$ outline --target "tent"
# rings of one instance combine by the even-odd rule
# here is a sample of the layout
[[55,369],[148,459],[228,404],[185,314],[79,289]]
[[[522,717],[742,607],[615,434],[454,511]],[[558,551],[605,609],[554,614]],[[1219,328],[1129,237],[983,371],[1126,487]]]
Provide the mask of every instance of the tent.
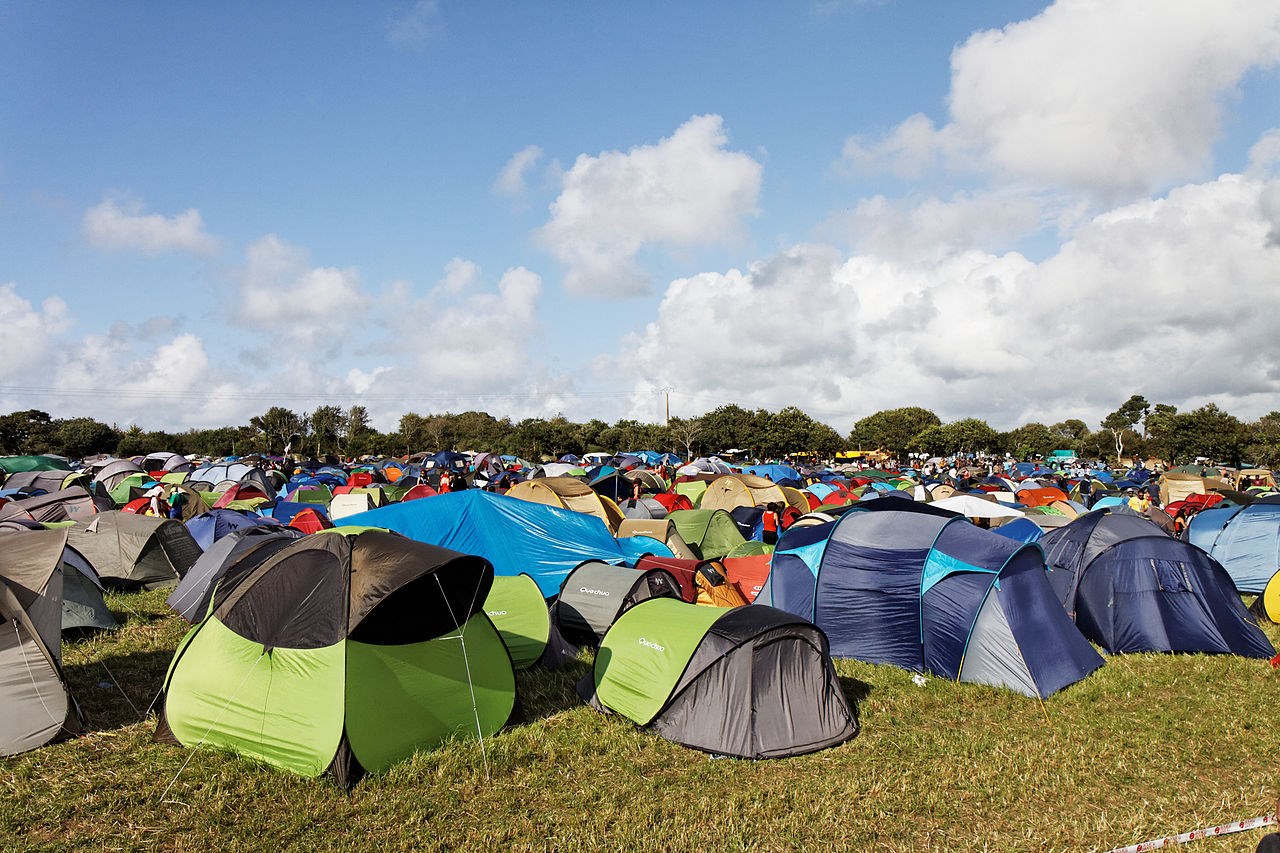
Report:
[[489,593],[484,602],[484,610],[499,632],[516,669],[525,669],[538,665],[548,668],[556,668],[577,655],[577,649],[563,638],[551,618],[547,603],[534,580],[527,573],[514,576],[495,576]]
[[[789,504],[788,498],[779,485],[767,479],[749,474],[736,474],[719,477],[709,485],[702,497],[700,504],[701,509],[722,509],[727,511],[739,507],[751,507],[762,506],[772,503]],[[808,506],[806,501],[801,511],[807,511]]]
[[200,556],[201,549],[180,521],[114,511],[97,514],[68,527],[69,544],[91,564],[101,580],[109,586],[152,589],[176,584]]
[[6,536],[0,554],[0,621],[6,628],[0,632],[0,755],[14,755],[78,733],[84,724],[79,709],[70,693],[61,665],[62,582],[63,576],[61,557],[66,539],[64,531],[32,532]]
[[0,508],[0,519],[19,515],[43,522],[53,522],[92,517],[95,513],[115,508],[112,500],[107,495],[94,495],[77,485],[73,485],[68,488],[11,501]]
[[1226,571],[1213,558],[1191,544],[1161,534],[1126,539],[1108,547],[1087,563],[1079,573],[1074,600],[1068,600],[1067,607],[1076,613],[1076,622],[1085,636],[1112,652],[1206,652],[1269,658],[1276,652],[1245,608]]
[[66,546],[61,555],[63,580],[62,631],[73,633],[90,633],[103,630],[113,630],[119,627],[119,623],[106,604],[104,597],[105,588],[90,563],[72,547]]
[[15,456],[0,457],[0,470],[8,474],[29,471],[44,471],[53,470],[70,471],[71,466],[66,458],[48,455],[21,455]]
[[667,516],[675,524],[682,538],[700,558],[713,559],[722,557],[744,542],[745,538],[731,515],[723,509],[676,510]]
[[1135,513],[1109,510],[1104,508],[1083,515],[1063,526],[1045,533],[1037,540],[1044,552],[1050,583],[1058,599],[1074,619],[1070,602],[1074,600],[1080,575],[1085,567],[1099,554],[1110,546],[1126,539],[1162,534],[1161,529],[1144,517]]
[[220,538],[204,551],[168,597],[166,603],[190,623],[199,622],[206,614],[216,586],[229,572],[235,580],[259,565],[268,558],[304,534],[291,527],[251,525],[233,530]]
[[497,575],[531,574],[546,598],[555,595],[567,574],[580,563],[591,559],[614,563],[627,562],[631,555],[598,518],[474,489],[407,503],[394,504],[344,519],[347,524],[372,525],[394,530],[420,541],[483,557],[491,563]]
[[1086,676],[1104,662],[1066,616],[1048,583],[1041,549],[976,527],[965,520],[898,508],[847,513],[829,527],[825,545],[812,541],[824,527],[802,528],[801,543],[784,536],[775,555],[774,568],[761,599],[811,620],[828,634],[833,655],[892,665],[963,681],[1001,687],[1042,699]]
[[553,620],[561,635],[568,641],[577,645],[595,647],[609,628],[619,616],[640,602],[657,597],[681,598],[680,582],[668,571],[661,568],[636,569],[589,560],[575,568],[564,580],[552,610]]
[[608,498],[597,493],[587,483],[568,477],[544,477],[516,483],[505,493],[508,497],[579,512],[599,518],[611,532],[616,532],[624,517],[618,507]]
[[208,616],[181,641],[165,682],[157,739],[229,749],[310,778],[329,771],[343,787],[350,787],[367,772],[380,772],[415,752],[456,736],[485,738],[507,722],[515,703],[514,672],[505,645],[481,607],[492,583],[492,569],[485,560],[419,543],[386,531],[337,528],[296,541],[270,558],[229,589],[218,588]]
[[751,759],[778,758],[809,753],[846,742],[858,733],[856,714],[844,694],[829,657],[826,638],[815,626],[790,614],[764,606],[729,608],[694,607],[676,600],[656,599],[637,605],[619,618],[602,641],[591,673],[579,683],[578,692],[595,708],[616,713],[667,739],[705,752]]
[[663,542],[675,558],[696,559],[694,552],[684,540],[674,522],[666,518],[659,520],[643,520],[627,518],[623,521],[618,532],[618,538],[643,536]]
[[1188,540],[1206,551],[1225,568],[1239,591],[1243,593],[1261,593],[1280,567],[1280,498],[1269,497],[1256,500],[1248,506],[1205,510],[1194,516],[1189,526]]
[[254,513],[229,509],[210,509],[186,521],[188,531],[202,550],[207,550],[217,541],[234,531],[250,527],[268,527],[278,529],[284,526],[282,522],[275,518],[258,515]]

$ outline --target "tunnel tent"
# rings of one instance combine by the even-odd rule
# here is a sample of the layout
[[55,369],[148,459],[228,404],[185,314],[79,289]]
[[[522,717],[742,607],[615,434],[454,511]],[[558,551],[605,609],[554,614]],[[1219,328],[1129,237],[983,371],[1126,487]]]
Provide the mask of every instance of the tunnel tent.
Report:
[[381,772],[420,749],[430,749],[453,737],[487,738],[506,724],[515,706],[515,676],[507,649],[482,607],[492,582],[492,567],[482,558],[430,546],[384,530],[345,527],[297,540],[262,563],[235,585],[217,588],[208,616],[191,629],[179,645],[165,681],[156,739],[197,747],[226,748],[309,778],[329,772],[343,788],[352,786],[367,773]]
[[526,574],[511,576],[495,576],[491,589],[483,604],[485,612],[494,624],[506,645],[516,669],[527,669],[538,665],[548,668],[555,668],[577,655],[577,648],[563,639],[551,618],[547,603],[533,578]]
[[579,696],[599,710],[615,713],[671,741],[706,752],[749,759],[781,758],[809,753],[847,742],[859,732],[856,714],[842,690],[828,654],[826,636],[811,623],[775,608],[757,605],[732,608],[700,607],[664,598],[643,602],[622,615],[605,636],[590,673],[578,685]]
[[91,564],[106,586],[153,589],[176,584],[201,555],[201,549],[180,521],[117,511],[95,514],[68,527],[69,544]]
[[567,641],[582,646],[596,647],[609,628],[619,616],[642,601],[657,597],[681,598],[680,582],[668,571],[659,567],[642,570],[595,561],[587,561],[575,568],[564,580],[553,610],[556,627]]

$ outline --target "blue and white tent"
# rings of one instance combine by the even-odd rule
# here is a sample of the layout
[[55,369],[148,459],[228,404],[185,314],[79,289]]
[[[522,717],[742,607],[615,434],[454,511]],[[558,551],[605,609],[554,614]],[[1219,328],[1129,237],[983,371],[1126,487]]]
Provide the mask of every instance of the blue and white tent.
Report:
[[1040,547],[996,535],[959,518],[891,508],[884,511],[847,513],[830,525],[828,538],[819,555],[816,542],[781,542],[767,590],[759,600],[808,618],[829,635],[832,655],[882,663],[972,683],[1003,687],[1031,696],[1046,697],[1081,679],[1104,662],[1070,621],[1049,588]]
[[1207,552],[1225,568],[1238,590],[1243,593],[1261,593],[1273,575],[1280,570],[1280,499],[1271,497],[1258,500],[1246,507],[1215,508],[1202,511],[1193,517],[1188,528],[1188,541]]

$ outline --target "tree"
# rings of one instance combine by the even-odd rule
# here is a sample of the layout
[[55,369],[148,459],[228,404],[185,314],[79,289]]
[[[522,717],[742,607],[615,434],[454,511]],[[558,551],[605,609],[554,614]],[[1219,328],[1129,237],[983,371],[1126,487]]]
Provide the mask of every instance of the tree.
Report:
[[[265,450],[270,453],[277,452],[283,453],[285,447],[291,444],[291,438],[302,435],[304,427],[304,419],[287,408],[275,406],[262,415],[251,417],[250,425],[259,430],[265,440]],[[296,451],[301,448],[291,448]]]
[[1019,460],[1037,456],[1045,457],[1061,442],[1061,436],[1042,423],[1030,423],[1010,431],[1004,438],[1004,446],[1006,451]]
[[338,437],[340,450],[346,456],[358,456],[373,451],[373,439],[377,432],[371,428],[367,408],[361,405],[354,405],[349,408],[344,417]]
[[1280,465],[1280,411],[1272,411],[1245,428],[1246,442],[1245,451],[1254,465],[1272,467]]
[[321,405],[311,412],[309,418],[310,438],[314,441],[315,449],[315,456],[318,458],[325,454],[326,450],[337,450],[338,438],[346,430],[346,413],[336,405]]
[[1169,460],[1175,455],[1174,438],[1177,422],[1177,407],[1165,404],[1156,404],[1146,416],[1143,423],[1144,432],[1148,439],[1148,450],[1162,459]]
[[53,422],[52,440],[61,453],[71,459],[80,459],[94,454],[114,452],[121,438],[121,434],[111,426],[88,417],[79,417]]
[[973,418],[967,418],[948,424],[946,428],[952,440],[957,451],[970,454],[982,451],[992,451],[998,449],[1000,442],[1000,434],[984,420]]
[[1140,395],[1133,395],[1115,411],[1108,415],[1101,421],[1101,426],[1111,432],[1115,446],[1116,457],[1118,462],[1123,454],[1124,446],[1124,432],[1131,429],[1145,418],[1150,406],[1146,399]]
[[685,459],[693,458],[693,447],[696,440],[703,430],[703,425],[701,420],[697,418],[689,419],[675,417],[670,419],[668,426],[674,441],[683,446]]
[[1174,416],[1172,444],[1176,460],[1184,463],[1192,461],[1197,457],[1206,457],[1214,461],[1238,466],[1245,445],[1247,433],[1242,423],[1235,417],[1211,403],[1190,412]]
[[930,410],[914,406],[879,411],[856,422],[849,436],[849,442],[861,449],[882,449],[898,456],[904,456],[909,449],[913,439],[923,431],[941,425],[941,419]]
[[739,406],[731,404],[719,407],[703,415],[700,419],[702,426],[702,444],[710,453],[717,453],[732,449],[752,449],[757,439],[757,423],[755,414]]
[[53,450],[53,423],[49,414],[39,410],[32,409],[13,413],[0,417],[0,451],[8,455],[31,455],[48,453]]

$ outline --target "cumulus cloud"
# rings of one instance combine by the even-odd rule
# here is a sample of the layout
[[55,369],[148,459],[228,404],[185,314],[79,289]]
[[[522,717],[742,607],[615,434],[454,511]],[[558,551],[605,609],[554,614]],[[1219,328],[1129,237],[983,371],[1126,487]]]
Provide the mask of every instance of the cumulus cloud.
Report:
[[252,243],[246,251],[246,263],[239,273],[239,296],[236,318],[240,324],[271,334],[275,340],[284,340],[296,345],[315,347],[340,339],[344,329],[361,321],[369,301],[361,289],[360,275],[354,268],[312,267],[306,250],[288,243],[275,235],[267,235]]
[[773,408],[795,403],[846,431],[855,419],[880,409],[911,404],[928,406],[947,419],[977,415],[1005,429],[1027,421],[1083,417],[1092,424],[1133,392],[1186,408],[1212,399],[1239,416],[1254,417],[1271,410],[1280,387],[1280,358],[1271,345],[1280,297],[1273,286],[1280,250],[1267,239],[1275,225],[1263,213],[1262,199],[1273,187],[1238,175],[1179,188],[1166,197],[1120,207],[1087,222],[1054,254],[1038,264],[1015,252],[956,251],[932,264],[907,264],[868,253],[845,257],[829,246],[800,245],[742,271],[704,274],[670,283],[656,319],[625,346],[630,356],[602,365],[615,376],[627,378],[642,393],[656,378],[712,408],[723,401]]
[[747,154],[726,150],[728,139],[720,115],[693,116],[669,137],[654,145],[638,146],[626,152],[608,151],[596,156],[581,155],[563,177],[563,189],[550,208],[551,216],[540,232],[541,240],[567,268],[563,286],[571,293],[622,296],[646,292],[650,282],[637,262],[637,254],[646,246],[668,249],[722,242],[741,235],[744,218],[755,213],[763,167]]
[[529,171],[535,167],[543,155],[542,149],[536,145],[529,145],[511,157],[499,175],[493,186],[494,192],[503,195],[515,197],[522,196],[526,191],[526,177]]
[[144,213],[141,202],[131,200],[121,203],[113,199],[107,199],[86,212],[82,221],[83,232],[89,243],[99,249],[114,251],[137,251],[151,256],[169,252],[184,252],[197,255],[212,255],[218,250],[218,240],[207,233],[200,213],[193,208],[171,217]]
[[416,0],[416,2],[400,6],[393,10],[387,26],[387,35],[390,42],[395,46],[415,48],[423,46],[443,30],[438,0]]
[[29,379],[42,373],[57,347],[56,337],[70,327],[71,320],[67,305],[61,298],[54,296],[45,298],[37,309],[30,300],[18,294],[16,283],[10,282],[0,286],[0,328],[4,329],[6,341],[5,356],[0,361],[0,379],[11,382],[16,381],[26,385]]
[[1082,189],[1108,197],[1138,194],[1210,174],[1212,147],[1222,131],[1224,107],[1238,95],[1240,81],[1249,70],[1274,67],[1280,60],[1280,6],[1270,0],[1244,0],[1207,4],[1192,0],[1120,0],[1104,3],[1091,0],[1061,0],[1031,19],[975,34],[953,52],[948,124],[936,130],[924,116],[913,116],[881,140],[854,138],[845,144],[845,161],[851,166],[878,164],[910,176],[941,156],[957,162],[968,157],[985,169],[1043,185]]

